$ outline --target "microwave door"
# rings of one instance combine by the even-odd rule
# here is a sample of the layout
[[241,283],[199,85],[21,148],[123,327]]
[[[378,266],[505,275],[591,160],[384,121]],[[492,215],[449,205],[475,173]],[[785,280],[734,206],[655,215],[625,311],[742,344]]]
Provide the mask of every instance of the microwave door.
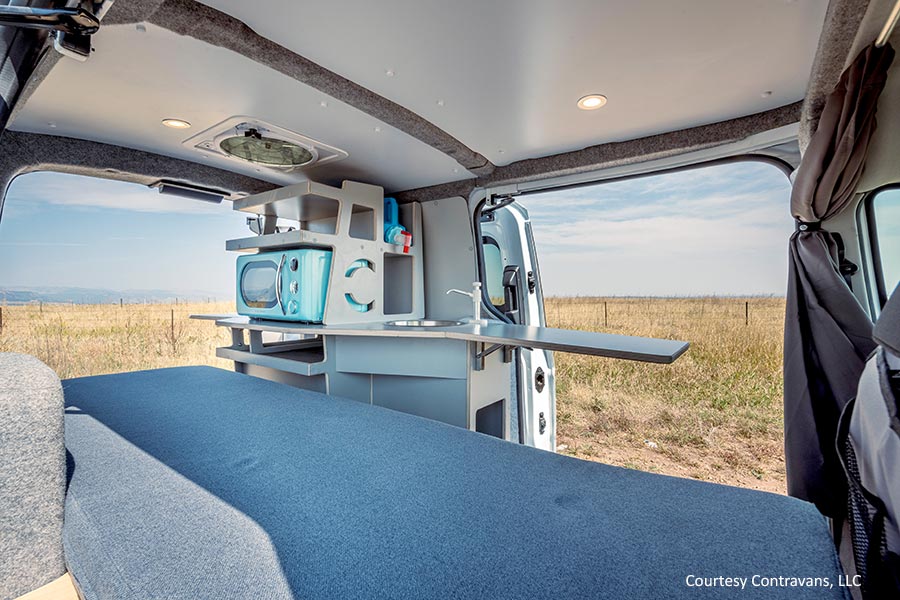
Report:
[[249,261],[241,273],[240,292],[244,303],[259,316],[270,314],[277,306],[282,315],[286,314],[282,299],[283,270],[286,257],[282,255],[278,264],[271,258]]

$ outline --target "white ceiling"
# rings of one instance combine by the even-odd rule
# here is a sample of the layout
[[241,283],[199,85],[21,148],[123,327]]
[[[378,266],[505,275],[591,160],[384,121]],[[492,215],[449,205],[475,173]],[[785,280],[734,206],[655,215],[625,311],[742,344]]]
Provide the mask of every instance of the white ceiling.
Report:
[[[138,27],[131,25],[103,27],[93,38],[94,53],[83,63],[63,57],[20,110],[10,128],[15,130],[51,134],[109,143],[200,162],[283,184],[305,179],[302,174],[273,176],[257,173],[253,165],[225,158],[218,158],[184,146],[181,142],[230,117],[243,115],[255,117],[347,151],[349,158],[307,170],[308,178],[332,184],[348,179],[381,185],[388,190],[401,190],[472,177],[454,159],[360,111],[243,56],[149,24]],[[161,119],[169,117],[185,119],[193,125],[188,131],[163,128]]]
[[[235,16],[261,34],[424,117],[497,165],[729,119],[770,109],[803,99],[827,0],[391,0],[331,0],[323,2],[288,0],[203,0],[207,4]],[[103,27],[93,40],[95,51],[85,64],[62,58],[17,115],[10,128],[94,140],[206,163],[280,183],[296,182],[301,176],[256,174],[255,167],[224,158],[206,157],[181,142],[236,114],[254,117],[348,151],[348,159],[308,170],[308,177],[325,182],[353,179],[382,185],[389,190],[408,189],[471,177],[454,159],[352,107],[240,55],[148,24]],[[575,100],[589,92],[608,95],[608,105],[596,111],[578,111]],[[189,131],[168,130],[159,124],[165,116],[186,119],[194,125]]]
[[[247,23],[258,33],[419,114],[498,164],[704,124],[768,110],[803,98],[828,0],[378,0],[335,0],[313,2],[292,0],[201,0]],[[576,99],[590,92],[608,95],[609,103],[599,111],[578,111]]]

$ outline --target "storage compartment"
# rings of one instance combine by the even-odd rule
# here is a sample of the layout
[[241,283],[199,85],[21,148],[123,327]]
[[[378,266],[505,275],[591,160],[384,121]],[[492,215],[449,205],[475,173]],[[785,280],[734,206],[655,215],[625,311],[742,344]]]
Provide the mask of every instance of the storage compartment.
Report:
[[405,254],[395,254],[385,253],[384,257],[383,282],[383,311],[385,315],[407,314],[413,311],[413,257]]
[[476,413],[475,431],[499,438],[504,439],[504,420],[506,399],[501,399],[480,409]]
[[[280,287],[276,282],[280,258],[252,273],[257,289],[250,299],[238,297],[238,313],[249,317],[335,325],[424,317],[424,280],[421,243],[422,213],[419,203],[398,205],[394,199],[384,197],[382,188],[345,180],[339,188],[307,181],[234,201],[234,209],[260,216],[259,226],[251,229],[261,234],[227,241],[226,250],[258,253],[255,259],[267,254],[276,256],[301,250],[330,252],[330,264],[320,270],[323,276],[319,286],[318,269],[310,274],[316,281],[311,286],[306,275],[299,280],[291,277]],[[290,296],[297,293],[315,295],[301,300]],[[322,298],[321,312],[318,301],[320,293]],[[285,221],[276,228],[276,220]]]
[[281,218],[297,223],[300,229],[330,234],[335,234],[340,207],[339,200],[312,193],[302,194],[302,201],[298,200],[298,196],[289,194],[279,198],[261,195],[252,196],[234,201],[233,209],[238,211],[249,212],[263,216],[269,219]]

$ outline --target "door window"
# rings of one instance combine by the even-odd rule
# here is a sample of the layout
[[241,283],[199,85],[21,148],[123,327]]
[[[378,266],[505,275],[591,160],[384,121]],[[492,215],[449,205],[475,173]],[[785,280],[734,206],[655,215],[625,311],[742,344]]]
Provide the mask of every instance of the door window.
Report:
[[886,302],[888,296],[897,286],[900,281],[900,187],[892,187],[880,190],[872,197],[870,214],[871,224],[871,232],[874,260],[874,266],[878,282],[879,292],[882,302]]
[[483,239],[483,243],[485,267],[485,276],[488,295],[493,305],[500,308],[504,305],[504,296],[502,278],[503,277],[504,265],[502,254],[498,242],[492,238],[485,236]]

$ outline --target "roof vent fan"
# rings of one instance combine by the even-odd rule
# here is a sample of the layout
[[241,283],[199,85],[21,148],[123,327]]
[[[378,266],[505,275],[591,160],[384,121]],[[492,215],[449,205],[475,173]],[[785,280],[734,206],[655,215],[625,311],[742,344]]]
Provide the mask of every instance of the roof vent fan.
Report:
[[344,151],[283,128],[278,127],[249,117],[232,117],[185,141],[185,145],[205,153],[249,163],[281,173],[285,173],[346,158],[348,154]]
[[224,138],[219,143],[220,149],[229,155],[251,162],[274,167],[297,167],[309,164],[315,160],[315,155],[307,148],[292,142],[270,137],[264,137],[257,128],[249,128],[240,135]]

